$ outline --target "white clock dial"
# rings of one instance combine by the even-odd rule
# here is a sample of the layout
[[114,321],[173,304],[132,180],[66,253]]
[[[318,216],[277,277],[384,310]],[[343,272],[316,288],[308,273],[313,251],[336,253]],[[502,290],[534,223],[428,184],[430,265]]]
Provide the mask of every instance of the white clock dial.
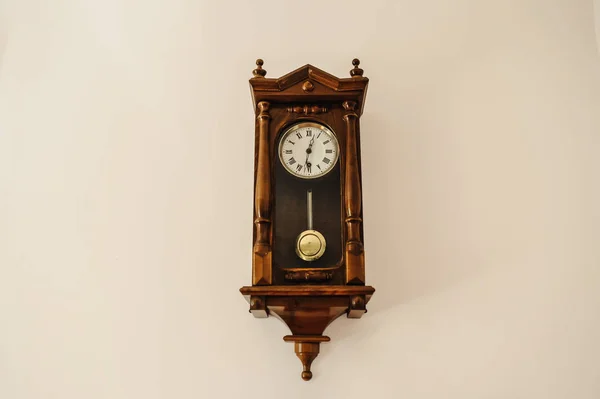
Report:
[[292,126],[284,132],[280,140],[279,149],[279,158],[284,167],[292,174],[298,177],[306,179],[313,179],[323,176],[332,170],[338,159],[339,155],[339,145],[334,133],[327,127],[318,123],[312,122],[302,122]]

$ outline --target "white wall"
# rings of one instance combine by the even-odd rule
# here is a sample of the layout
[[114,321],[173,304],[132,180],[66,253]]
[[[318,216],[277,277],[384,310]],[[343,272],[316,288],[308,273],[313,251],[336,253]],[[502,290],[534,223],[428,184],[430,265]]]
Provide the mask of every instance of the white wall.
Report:
[[600,0],[594,0],[594,5],[595,25],[596,35],[598,47],[598,48],[600,52]]
[[[78,0],[44,1],[11,0],[2,3],[0,23],[0,397],[4,399],[187,398],[484,398],[597,399],[600,395],[600,71],[592,0],[269,1],[121,0]],[[308,62],[338,76],[348,76],[352,57],[359,57],[371,83],[363,119],[364,208],[368,280],[378,290],[362,320],[339,319],[326,331],[332,339],[314,364],[314,381],[303,383],[292,345],[282,342],[287,328],[275,319],[255,320],[237,289],[251,282],[253,114],[247,81],[257,57],[264,58],[269,77],[280,76]]]

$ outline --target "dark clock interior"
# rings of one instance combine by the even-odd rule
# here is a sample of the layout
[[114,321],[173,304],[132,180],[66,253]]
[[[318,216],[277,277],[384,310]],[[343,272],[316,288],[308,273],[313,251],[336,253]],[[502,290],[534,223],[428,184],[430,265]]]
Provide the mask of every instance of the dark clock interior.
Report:
[[[340,164],[339,160],[329,173],[318,178],[312,179],[303,179],[292,175],[284,168],[279,159],[275,157],[274,166],[274,189],[275,199],[273,262],[282,273],[275,273],[274,278],[281,278],[284,269],[297,268],[332,268],[340,265],[342,261],[342,244],[341,187]],[[326,251],[319,259],[312,261],[304,261],[297,256],[295,251],[297,238],[300,233],[307,229],[308,224],[307,211],[307,190],[312,190],[313,204],[313,229],[322,233],[326,241]],[[279,145],[278,139],[275,148]]]

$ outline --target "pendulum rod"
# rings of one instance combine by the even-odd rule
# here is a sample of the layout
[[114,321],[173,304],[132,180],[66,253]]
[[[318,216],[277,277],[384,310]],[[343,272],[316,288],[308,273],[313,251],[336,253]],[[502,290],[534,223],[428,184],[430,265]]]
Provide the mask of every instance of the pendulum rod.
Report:
[[313,212],[312,193],[312,189],[308,189],[310,190],[307,190],[307,217],[308,227],[307,225],[308,230],[313,230]]

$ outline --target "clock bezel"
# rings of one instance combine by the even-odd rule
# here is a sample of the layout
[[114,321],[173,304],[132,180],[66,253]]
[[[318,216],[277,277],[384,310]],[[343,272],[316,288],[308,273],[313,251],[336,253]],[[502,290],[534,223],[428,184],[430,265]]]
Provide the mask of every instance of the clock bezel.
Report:
[[[283,130],[279,137],[278,150],[278,158],[284,168],[288,173],[297,178],[307,180],[314,180],[325,176],[331,172],[335,168],[340,157],[340,151],[339,140],[334,130],[329,126],[321,122],[304,120],[302,121],[296,121]],[[285,137],[297,130],[306,127],[312,127],[328,132],[328,135],[332,137],[335,142],[335,158],[329,168],[323,173],[313,176],[304,176],[298,174],[289,168],[282,157],[282,149]]]

